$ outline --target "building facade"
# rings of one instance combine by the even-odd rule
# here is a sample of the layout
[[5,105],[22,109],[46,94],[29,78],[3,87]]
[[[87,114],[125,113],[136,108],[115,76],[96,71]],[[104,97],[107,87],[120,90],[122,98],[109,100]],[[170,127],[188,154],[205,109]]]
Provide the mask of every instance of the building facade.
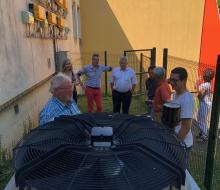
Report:
[[[64,57],[68,57],[72,60],[74,70],[78,70],[82,65],[91,62],[91,54],[95,52],[101,52],[101,63],[104,59],[104,51],[116,56],[110,57],[112,63],[118,61],[120,55],[122,55],[124,50],[146,49],[156,47],[157,51],[156,65],[162,65],[163,55],[163,49],[168,47],[168,60],[170,63],[186,65],[192,63],[196,65],[209,62],[215,64],[216,57],[219,52],[218,45],[213,46],[214,42],[219,41],[219,20],[217,10],[217,5],[215,0],[187,0],[183,1],[171,0],[73,0],[21,0],[19,1],[9,0],[0,2],[0,21],[1,25],[0,36],[0,63],[1,67],[0,72],[0,135],[2,143],[7,146],[21,138],[24,131],[31,126],[37,126],[39,112],[50,96],[49,90],[49,85],[50,79],[60,66],[55,63],[60,63]],[[211,21],[214,17],[215,23]]]
[[102,51],[106,50],[110,53],[114,53],[123,52],[123,50],[134,49],[142,49],[156,47],[157,49],[157,64],[161,66],[162,60],[163,48],[168,48],[169,52],[169,55],[192,61],[199,61],[201,39],[204,7],[205,0],[187,0],[183,1],[169,0],[119,0],[91,0],[81,0],[82,26],[82,34],[83,38],[82,49],[83,52]]
[[55,61],[59,61],[63,52],[64,56],[71,58],[74,63],[80,54],[80,29],[78,12],[80,5],[80,1],[66,0],[51,1],[37,0],[22,0],[18,1],[10,0],[0,2],[0,20],[1,24],[0,37],[0,63],[1,67],[0,72],[0,132],[1,142],[3,146],[10,146],[22,137],[23,133],[30,127],[37,126],[38,122],[38,115],[43,106],[50,96],[49,89],[50,79],[56,71]]

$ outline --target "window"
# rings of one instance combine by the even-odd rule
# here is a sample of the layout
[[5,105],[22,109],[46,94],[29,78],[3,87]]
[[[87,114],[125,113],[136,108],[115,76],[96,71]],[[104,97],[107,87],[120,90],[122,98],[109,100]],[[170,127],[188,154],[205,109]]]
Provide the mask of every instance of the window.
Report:
[[78,39],[79,38],[81,38],[81,24],[80,15],[80,11],[79,0],[74,0],[76,1],[73,1],[72,9],[73,27],[73,33],[74,37]]

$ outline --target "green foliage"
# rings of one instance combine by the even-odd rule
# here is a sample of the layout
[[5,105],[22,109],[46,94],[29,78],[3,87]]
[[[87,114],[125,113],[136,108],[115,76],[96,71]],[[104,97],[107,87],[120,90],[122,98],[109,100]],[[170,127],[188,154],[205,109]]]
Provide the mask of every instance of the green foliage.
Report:
[[23,137],[30,132],[31,129],[34,128],[33,124],[29,115],[28,118],[26,121],[23,121]]
[[[14,172],[14,170],[12,158],[12,149],[15,145],[17,143],[13,141],[11,144],[11,145],[12,146],[7,149],[2,147],[1,142],[1,137],[0,140],[0,190],[4,189],[4,188],[9,181]],[[30,130],[34,127],[30,117],[28,115],[28,119],[27,120],[23,122],[23,136],[24,136],[31,131]]]
[[4,189],[5,186],[13,174],[14,172],[12,161],[12,157],[9,151],[9,150],[3,148],[1,144],[1,137],[0,140],[0,189]]
[[[145,99],[145,95],[136,95],[132,97],[132,100],[131,105],[129,111],[130,114],[139,114],[146,113]],[[112,98],[109,94],[109,96],[103,96],[102,98],[102,102],[103,112],[112,112],[113,110]],[[83,114],[84,113],[87,112],[87,101],[85,96],[79,95],[78,98],[78,104],[79,108]]]

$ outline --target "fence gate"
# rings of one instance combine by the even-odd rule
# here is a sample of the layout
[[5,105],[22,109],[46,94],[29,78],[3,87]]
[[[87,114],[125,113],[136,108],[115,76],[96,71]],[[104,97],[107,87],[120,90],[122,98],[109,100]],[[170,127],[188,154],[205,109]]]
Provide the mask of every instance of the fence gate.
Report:
[[141,94],[143,94],[145,91],[145,83],[147,70],[150,65],[155,65],[156,59],[156,48],[151,48],[153,49],[148,49],[130,50],[126,50],[124,51],[124,55],[127,56],[128,60],[128,64],[136,73],[138,84],[136,90],[136,95]]

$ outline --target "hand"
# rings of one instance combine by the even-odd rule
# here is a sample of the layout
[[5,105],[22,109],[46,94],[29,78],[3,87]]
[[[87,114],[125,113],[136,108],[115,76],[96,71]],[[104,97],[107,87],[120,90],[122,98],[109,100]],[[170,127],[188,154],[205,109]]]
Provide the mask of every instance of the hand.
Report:
[[112,71],[112,67],[109,66],[109,71]]
[[85,90],[86,86],[83,84],[85,83],[79,82],[80,85],[83,90]]
[[83,83],[81,86],[84,91],[86,88],[86,87]]

